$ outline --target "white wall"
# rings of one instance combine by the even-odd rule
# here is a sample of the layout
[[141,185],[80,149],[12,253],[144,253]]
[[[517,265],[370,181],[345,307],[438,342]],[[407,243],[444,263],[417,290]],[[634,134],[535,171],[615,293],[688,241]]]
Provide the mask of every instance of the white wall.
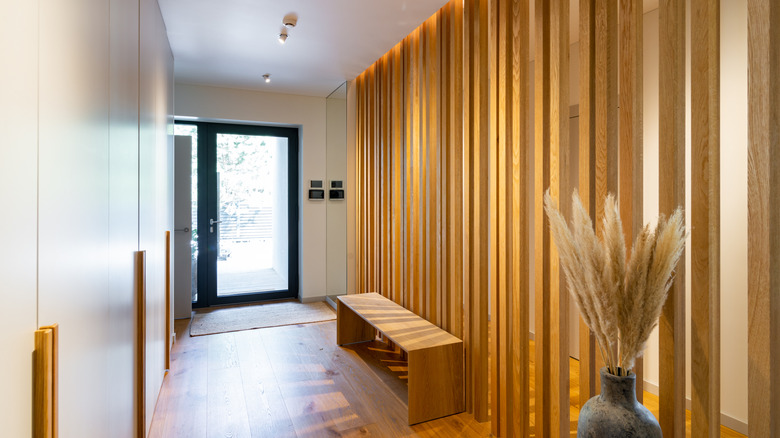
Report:
[[[4,3],[0,23],[0,51],[5,62],[0,72],[0,113],[6,138],[0,145],[0,200],[7,223],[0,236],[6,246],[0,261],[0,295],[6,304],[0,312],[3,357],[0,372],[6,376],[0,418],[5,436],[30,436],[33,332],[38,326],[59,323],[59,432],[61,436],[134,436],[133,370],[134,344],[133,295],[133,252],[139,248],[139,142],[156,156],[166,156],[168,120],[172,103],[172,59],[156,1],[82,0],[63,3],[34,1]],[[153,291],[147,313],[150,319],[147,403],[150,413],[154,406],[163,376],[164,333],[163,288],[153,281],[149,288]],[[141,221],[148,220],[150,234],[162,235],[167,227],[165,211],[171,192],[165,182],[170,174],[165,159],[154,162],[156,178],[149,190],[157,200],[155,210],[141,213]],[[139,134],[139,114],[156,122],[148,128],[153,142],[146,144]],[[139,92],[156,103],[140,109]],[[140,50],[139,26],[147,39],[146,49]],[[161,253],[160,241],[149,244],[150,252]],[[139,55],[155,67],[142,65],[139,73]]]
[[228,121],[252,124],[264,124],[294,126],[299,127],[299,172],[300,234],[299,253],[300,295],[301,300],[319,299],[325,296],[326,274],[326,204],[321,201],[308,201],[308,180],[326,180],[326,98],[291,95],[176,83],[175,101],[176,115],[194,117],[209,121]]
[[344,186],[346,197],[347,161],[347,109],[346,92],[343,96],[337,93],[327,98],[327,178],[325,182],[326,192],[327,226],[327,295],[345,294],[347,290],[347,207],[346,200],[330,200],[328,195],[331,180],[340,180]]

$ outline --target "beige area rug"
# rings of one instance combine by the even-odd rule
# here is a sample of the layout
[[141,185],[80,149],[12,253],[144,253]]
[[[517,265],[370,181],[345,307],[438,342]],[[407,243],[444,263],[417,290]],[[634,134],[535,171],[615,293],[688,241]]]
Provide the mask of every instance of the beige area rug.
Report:
[[303,304],[296,301],[287,301],[236,307],[207,309],[196,313],[193,318],[190,328],[190,336],[198,336],[252,329],[326,321],[337,319],[333,309],[326,302],[318,302]]

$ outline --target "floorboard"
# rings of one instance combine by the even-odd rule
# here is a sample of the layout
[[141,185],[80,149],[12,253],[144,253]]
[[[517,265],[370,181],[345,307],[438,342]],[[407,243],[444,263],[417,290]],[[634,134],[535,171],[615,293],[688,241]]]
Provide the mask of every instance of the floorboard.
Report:
[[[189,320],[177,320],[175,324],[176,340],[171,355],[171,369],[164,381],[153,418],[150,437],[302,437],[490,437],[490,423],[478,423],[471,414],[463,413],[411,426],[407,424],[407,383],[408,367],[401,354],[378,341],[340,347],[335,344],[336,321],[277,327],[195,337],[189,337]],[[576,436],[576,419],[579,413],[579,363],[572,359],[570,363],[571,377],[570,427],[572,436]],[[645,405],[658,416],[658,397],[645,391]],[[722,436],[726,438],[744,437],[722,426]],[[531,385],[530,421],[533,426],[533,385]],[[533,382],[533,346],[531,346],[531,373],[529,383]],[[687,436],[690,436],[690,412],[687,416]]]

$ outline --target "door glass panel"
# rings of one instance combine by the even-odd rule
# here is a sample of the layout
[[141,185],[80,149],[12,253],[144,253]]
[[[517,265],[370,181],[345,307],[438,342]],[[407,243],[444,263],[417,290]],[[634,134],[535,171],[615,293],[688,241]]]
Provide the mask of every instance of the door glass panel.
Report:
[[175,135],[186,135],[192,137],[192,161],[191,166],[192,170],[191,185],[192,213],[191,242],[190,246],[191,250],[192,303],[196,303],[198,299],[198,231],[197,227],[198,197],[198,127],[194,125],[175,123],[174,130]]
[[219,222],[213,225],[218,229],[217,256],[217,297],[252,293],[285,290],[288,286],[288,139],[282,137],[228,134],[218,133],[217,138],[217,174]]

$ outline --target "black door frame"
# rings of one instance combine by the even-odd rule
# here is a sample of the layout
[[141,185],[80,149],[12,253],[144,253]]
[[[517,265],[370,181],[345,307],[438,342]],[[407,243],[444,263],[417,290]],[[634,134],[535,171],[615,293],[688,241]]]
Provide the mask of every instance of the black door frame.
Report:
[[[298,267],[299,253],[299,194],[298,171],[299,135],[298,128],[274,126],[229,124],[223,123],[178,121],[175,123],[194,125],[198,127],[198,210],[197,214],[198,234],[198,300],[192,304],[194,308],[288,298],[297,298],[299,293],[299,271]],[[285,137],[288,141],[288,289],[282,290],[243,294],[221,297],[217,297],[217,239],[208,235],[209,219],[218,216],[217,193],[216,140],[219,133],[225,134]]]

